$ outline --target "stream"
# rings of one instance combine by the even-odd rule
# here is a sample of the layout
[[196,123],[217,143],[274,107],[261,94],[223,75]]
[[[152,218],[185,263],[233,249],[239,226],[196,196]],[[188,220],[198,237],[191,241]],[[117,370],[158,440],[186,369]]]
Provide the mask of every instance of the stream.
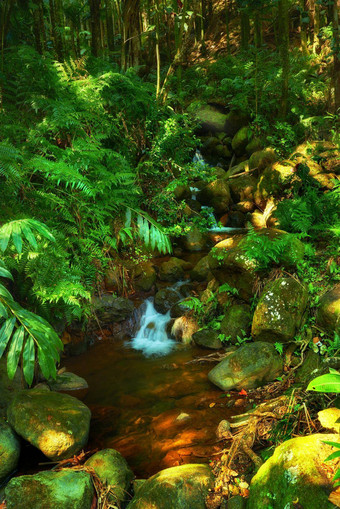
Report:
[[204,463],[209,461],[213,453],[220,449],[215,432],[220,421],[243,411],[246,401],[240,396],[228,396],[212,385],[207,378],[207,374],[214,364],[210,362],[201,363],[191,362],[194,358],[211,353],[193,345],[185,346],[168,338],[165,328],[170,316],[159,314],[154,308],[151,299],[143,304],[144,310],[136,337],[129,341],[103,340],[78,357],[69,358],[65,361],[66,369],[85,378],[89,385],[89,390],[83,401],[92,410],[92,422],[88,449],[105,448],[111,447],[119,451],[126,459],[136,475],[145,478],[165,468],[186,463]]

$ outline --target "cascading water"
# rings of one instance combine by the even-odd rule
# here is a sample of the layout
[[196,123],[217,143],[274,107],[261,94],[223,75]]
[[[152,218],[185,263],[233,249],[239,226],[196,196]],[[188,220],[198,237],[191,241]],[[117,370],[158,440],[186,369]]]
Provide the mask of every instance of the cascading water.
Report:
[[146,357],[167,355],[175,346],[176,342],[168,337],[166,330],[166,326],[170,319],[170,312],[164,315],[156,311],[152,299],[148,299],[145,303],[145,309],[141,318],[140,327],[135,337],[131,341],[130,345],[134,349],[142,351]]

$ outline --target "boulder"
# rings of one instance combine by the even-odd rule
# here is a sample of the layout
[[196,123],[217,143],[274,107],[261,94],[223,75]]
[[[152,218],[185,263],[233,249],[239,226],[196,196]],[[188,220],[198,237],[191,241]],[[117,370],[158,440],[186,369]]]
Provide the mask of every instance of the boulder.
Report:
[[238,337],[242,337],[250,333],[251,323],[251,313],[250,306],[246,304],[235,304],[227,308],[225,315],[221,321],[221,325],[220,332],[229,338],[227,342],[236,343]]
[[225,126],[224,130],[227,136],[233,137],[241,128],[247,125],[249,120],[248,118],[243,112],[235,110],[231,110],[227,115]]
[[208,256],[204,256],[206,257],[201,258],[197,264],[195,266],[190,273],[190,278],[194,281],[207,281],[207,280],[212,278],[212,273],[211,275],[209,264],[209,260]]
[[1,457],[0,466],[0,484],[15,470],[18,464],[20,453],[20,443],[17,436],[11,428],[6,422],[0,421],[0,459]]
[[268,147],[267,149],[259,150],[253,153],[252,154],[249,159],[249,170],[252,170],[256,168],[258,172],[262,172],[266,168],[270,166],[277,161],[277,156],[275,152],[272,148]]
[[212,489],[214,485],[214,477],[208,465],[198,464],[188,464],[170,468],[163,470],[147,480],[142,484],[133,500],[129,504],[127,509],[144,509],[148,508],[157,509],[206,509],[205,500],[209,489]]
[[193,338],[194,333],[199,329],[199,326],[196,319],[190,316],[185,315],[175,319],[172,325],[171,330],[171,334],[176,340],[180,341],[185,344],[191,343]]
[[88,389],[88,385],[85,379],[73,373],[64,371],[56,376],[56,380],[50,379],[47,383],[51,390],[59,392],[64,392],[69,393],[76,392],[78,397],[78,392],[85,395]]
[[244,174],[237,177],[231,179],[229,184],[232,198],[235,203],[242,201],[253,201],[255,192],[257,187],[257,179],[250,174]]
[[22,391],[15,396],[8,408],[7,414],[9,423],[16,432],[20,436],[42,451],[51,461],[58,461],[72,456],[80,452],[87,445],[91,415],[90,410],[80,400],[68,395],[36,388]]
[[255,194],[255,203],[263,210],[268,199],[272,197],[282,196],[282,192],[290,186],[295,170],[295,163],[291,161],[282,161],[269,166],[264,170],[259,180]]
[[170,313],[171,318],[177,318],[187,313],[191,310],[191,306],[190,308],[187,303],[191,300],[190,298],[186,298],[178,302],[171,308]]
[[128,299],[121,297],[116,297],[111,294],[105,294],[100,297],[94,297],[92,303],[93,309],[99,321],[99,322],[109,324],[113,322],[121,322],[131,317],[134,311],[134,306],[133,302]]
[[175,257],[171,257],[168,261],[164,262],[160,265],[159,272],[159,278],[163,281],[171,282],[175,282],[179,281],[183,279],[185,274],[185,270],[192,268],[191,264],[181,259]]
[[246,148],[250,141],[252,134],[251,130],[247,127],[242,127],[235,135],[232,140],[232,149],[236,156],[242,156],[246,152]]
[[336,333],[340,334],[340,283],[324,294],[321,298],[319,302],[319,306],[317,312],[316,319],[317,325],[332,335]]
[[258,342],[244,345],[224,359],[209,372],[208,377],[210,381],[224,391],[247,389],[251,389],[256,388],[276,379],[282,373],[283,367],[283,362],[273,345],[263,342]]
[[335,472],[340,465],[339,460],[324,464],[325,459],[336,450],[323,442],[328,441],[338,442],[338,435],[316,434],[308,436],[294,438],[284,442],[275,449],[273,456],[263,464],[251,482],[247,509],[261,509],[266,508],[281,509],[295,506],[297,502],[301,508],[312,509],[330,509],[336,507],[327,499],[333,488],[331,468]]
[[229,186],[225,179],[218,179],[210,183],[199,192],[197,196],[197,200],[203,205],[213,207],[215,214],[222,214],[228,211],[229,207],[231,203],[231,198]]
[[128,495],[134,475],[123,456],[117,451],[113,449],[105,449],[96,453],[86,461],[85,466],[93,469],[95,473],[103,484],[111,487],[110,497],[109,499],[110,503],[119,505],[129,499]]
[[26,475],[14,478],[9,482],[5,489],[6,505],[7,509],[17,509],[21,508],[28,509],[91,509],[94,496],[94,490],[91,477],[88,473],[81,471],[76,471],[69,469],[64,469],[60,471],[47,471],[32,475]]
[[229,213],[226,221],[225,224],[226,227],[241,229],[245,227],[246,219],[246,215],[243,213],[237,210],[236,210]]
[[318,412],[318,419],[323,428],[339,434],[340,432],[340,409],[335,407],[330,407],[332,408],[327,408]]
[[175,304],[181,299],[181,295],[176,289],[172,288],[163,288],[156,293],[154,300],[154,304],[155,308],[159,313],[166,314],[171,308]]
[[227,114],[221,111],[221,109],[215,106],[211,105],[204,105],[196,111],[196,117],[201,124],[200,131],[201,134],[207,134],[214,133],[225,132],[227,118]]
[[293,278],[287,277],[277,279],[268,283],[265,287],[255,310],[252,325],[252,334],[255,340],[286,343],[293,340],[296,333],[302,324],[308,300],[308,291],[303,285]]
[[[189,232],[180,238],[180,243],[186,251],[193,252],[201,251],[205,249],[209,240],[207,234],[196,227],[192,227]],[[194,201],[198,204],[200,202]]]
[[156,281],[156,277],[157,277],[155,269],[150,261],[135,266],[132,274],[134,287],[138,290],[147,292],[151,290]]
[[223,347],[222,343],[218,337],[219,333],[211,329],[203,328],[193,334],[192,338],[196,345],[206,348],[217,350]]
[[177,185],[174,190],[174,195],[177,201],[181,201],[186,199],[190,199],[192,194],[189,186],[187,185]]
[[254,138],[247,144],[246,149],[246,153],[250,156],[254,153],[261,150],[263,146],[263,143],[261,139],[259,138]]

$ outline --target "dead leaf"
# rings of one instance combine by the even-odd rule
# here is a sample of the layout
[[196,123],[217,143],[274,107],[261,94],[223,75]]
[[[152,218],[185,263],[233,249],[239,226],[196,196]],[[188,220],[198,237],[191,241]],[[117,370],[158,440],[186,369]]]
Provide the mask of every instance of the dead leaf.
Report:
[[216,404],[217,403],[213,402],[209,404],[209,408],[213,408]]
[[336,507],[340,507],[340,487],[339,487],[333,491],[329,496],[328,500],[336,506]]

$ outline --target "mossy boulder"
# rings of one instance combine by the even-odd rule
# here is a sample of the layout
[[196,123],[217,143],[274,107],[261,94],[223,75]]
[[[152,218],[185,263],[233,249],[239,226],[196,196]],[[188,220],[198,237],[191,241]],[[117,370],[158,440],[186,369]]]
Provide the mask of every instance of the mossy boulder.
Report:
[[242,127],[235,135],[232,140],[232,149],[234,153],[238,156],[242,156],[246,152],[246,148],[249,143],[251,139],[252,134],[251,130],[247,127]]
[[126,298],[120,297],[116,297],[111,294],[105,294],[100,297],[94,297],[92,301],[93,309],[100,323],[105,323],[110,324],[113,322],[121,322],[131,317],[134,311],[134,306],[133,302]]
[[316,318],[318,326],[319,326],[323,329],[329,333],[333,334],[335,332],[339,334],[340,332],[340,283],[333,288],[327,292],[322,296],[320,300]]
[[192,338],[196,345],[206,348],[217,350],[223,347],[222,343],[218,337],[219,333],[211,329],[203,328],[198,331],[194,334],[193,334]]
[[[192,252],[196,252],[204,250],[207,246],[208,241],[208,237],[206,233],[195,227],[192,227],[188,233],[181,237],[179,241],[182,247],[187,251]],[[200,202],[195,201],[196,205]]]
[[128,506],[128,509],[206,509],[205,500],[209,490],[214,486],[214,477],[210,469],[207,465],[199,464],[188,464],[166,469],[158,473],[144,482],[133,499]]
[[209,206],[213,208],[216,214],[222,214],[228,210],[230,206],[231,202],[231,197],[229,185],[225,179],[218,179],[205,186],[197,195],[197,199],[202,205]]
[[255,192],[257,188],[257,179],[250,174],[243,174],[230,180],[230,186],[231,194],[232,198],[235,203],[248,200],[253,201]]
[[244,333],[246,336],[250,332],[251,324],[251,315],[250,306],[246,304],[235,304],[227,308],[225,315],[221,321],[221,325],[220,332],[228,337],[228,342],[234,343],[237,341],[237,337],[243,337]]
[[263,342],[258,342],[244,345],[224,359],[209,372],[208,377],[210,381],[224,391],[256,388],[276,379],[282,373],[283,367],[283,362],[273,345]]
[[196,117],[201,125],[199,132],[202,134],[206,134],[224,132],[226,127],[227,118],[227,114],[220,110],[222,109],[212,105],[204,105],[199,108],[195,113]]
[[192,266],[191,264],[181,259],[175,257],[171,257],[168,261],[164,262],[160,265],[159,272],[159,276],[160,280],[170,282],[175,282],[179,281],[183,279],[185,274],[185,270],[189,270]]
[[293,508],[297,502],[301,508],[310,509],[330,509],[336,507],[327,499],[333,488],[332,475],[328,469],[333,469],[334,473],[340,465],[339,460],[328,463],[326,468],[324,461],[335,449],[323,442],[328,441],[338,442],[338,435],[316,434],[308,436],[294,438],[283,443],[275,449],[273,456],[263,464],[251,482],[247,509],[258,509],[271,508],[276,509]]
[[225,126],[224,130],[227,136],[232,137],[243,127],[247,125],[249,121],[249,118],[242,112],[238,110],[231,110],[227,115]]
[[134,287],[138,290],[147,292],[151,290],[156,281],[157,275],[154,267],[151,262],[147,262],[136,266],[134,268],[132,276],[133,276],[133,283]]
[[326,429],[339,434],[340,432],[340,408],[332,407],[331,408],[327,408],[318,412],[318,419],[321,425]]
[[165,315],[171,308],[174,305],[181,299],[180,293],[176,290],[172,288],[163,288],[157,292],[154,299],[154,305],[157,311]]
[[59,392],[76,392],[81,391],[82,393],[86,393],[88,389],[88,385],[85,379],[73,373],[65,371],[65,372],[56,375],[56,380],[50,379],[47,383],[51,390]]
[[60,471],[49,471],[41,472],[35,475],[26,475],[14,478],[7,485],[5,491],[6,505],[7,509],[81,509],[91,509],[94,496],[94,489],[90,475],[86,472],[64,469]]
[[89,408],[77,399],[69,395],[37,388],[22,391],[15,396],[8,408],[7,414],[9,423],[16,432],[20,436],[42,451],[51,461],[56,461],[70,457],[80,452],[87,445],[91,415]]
[[174,195],[177,201],[181,201],[186,199],[190,199],[192,194],[189,186],[187,185],[177,185],[174,190]]
[[206,257],[201,258],[197,264],[194,267],[190,273],[190,278],[194,281],[207,281],[207,280],[212,278],[212,273],[211,275],[209,264],[209,260],[208,256],[204,256]]
[[171,318],[177,318],[187,313],[191,310],[191,306],[190,308],[187,302],[191,300],[190,298],[186,298],[178,302],[171,308],[170,313]]
[[265,149],[256,151],[252,153],[249,159],[249,170],[257,169],[261,173],[265,168],[270,167],[270,166],[277,161],[277,156],[275,152],[272,148],[268,147]]
[[113,449],[105,449],[96,453],[86,461],[85,466],[93,468],[95,473],[103,484],[111,487],[110,500],[112,504],[116,503],[118,505],[129,499],[129,495],[128,495],[134,475],[123,456],[117,451]]
[[263,291],[255,311],[252,324],[252,334],[255,340],[274,342],[286,342],[293,341],[296,333],[302,324],[308,300],[308,292],[304,285],[290,277],[277,279],[267,284]]
[[263,147],[263,141],[259,138],[256,137],[252,139],[251,140],[247,145],[246,148],[246,153],[250,156],[257,151],[260,151]]
[[290,185],[295,172],[295,163],[291,161],[282,161],[269,166],[264,170],[259,180],[255,194],[255,201],[256,205],[263,209],[264,209],[267,202],[270,197],[276,197],[282,194],[283,190],[287,189]]
[[0,459],[1,457],[0,466],[0,483],[2,483],[16,468],[18,464],[20,453],[20,443],[18,438],[16,434],[12,429],[6,422],[0,421]]

